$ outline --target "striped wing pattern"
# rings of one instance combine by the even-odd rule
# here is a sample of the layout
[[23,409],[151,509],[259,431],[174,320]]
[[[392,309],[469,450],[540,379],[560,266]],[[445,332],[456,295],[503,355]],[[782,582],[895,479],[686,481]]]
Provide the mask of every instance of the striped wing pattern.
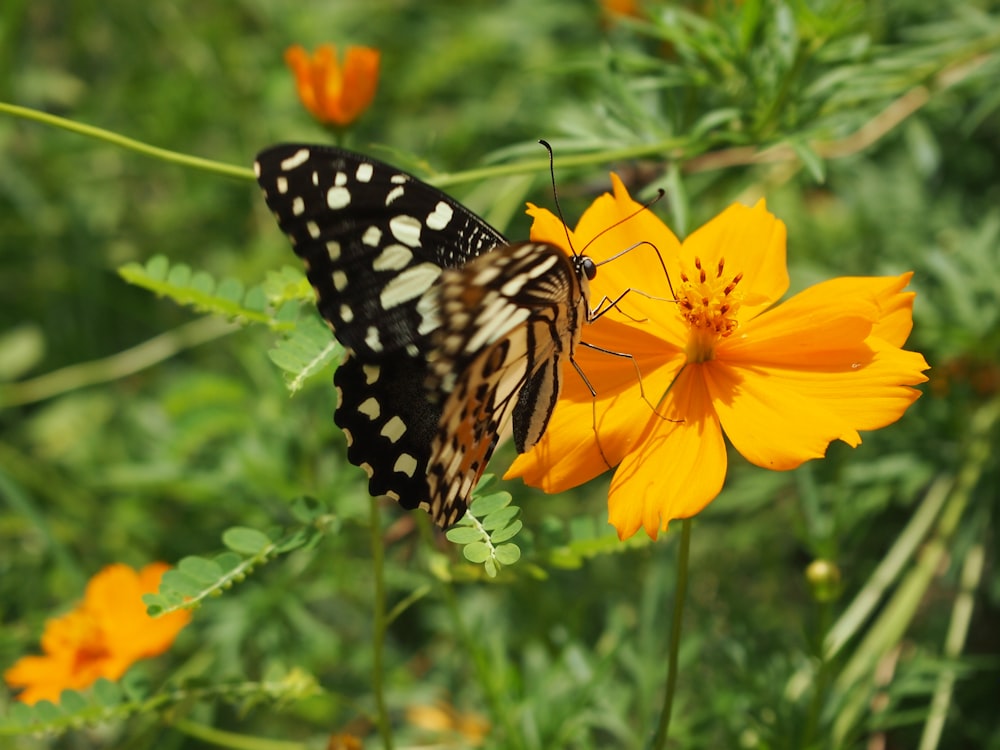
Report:
[[470,496],[498,442],[512,432],[518,451],[527,450],[541,437],[558,394],[560,365],[578,343],[583,322],[588,319],[589,281],[594,265],[582,257],[569,257],[554,246],[537,243],[509,244],[497,231],[444,193],[391,166],[362,155],[330,147],[292,144],[272,147],[259,155],[254,166],[267,202],[303,263],[317,296],[317,306],[348,353],[333,377],[339,399],[334,419],[346,434],[349,461],[367,472],[372,496],[390,496],[406,508],[423,507],[441,527],[451,525],[463,516]]

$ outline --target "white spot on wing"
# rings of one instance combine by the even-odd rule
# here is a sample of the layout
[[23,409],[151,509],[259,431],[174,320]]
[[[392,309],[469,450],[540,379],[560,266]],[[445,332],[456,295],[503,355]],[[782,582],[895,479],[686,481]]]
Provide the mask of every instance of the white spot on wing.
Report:
[[411,455],[403,452],[397,459],[394,465],[393,469],[410,477],[414,476],[417,466],[417,460]]
[[362,367],[365,377],[366,384],[371,385],[378,381],[380,374],[380,367],[377,365],[363,365]]
[[332,273],[332,279],[334,286],[338,291],[342,291],[347,287],[348,279],[344,272],[339,270]]
[[381,239],[382,231],[377,226],[373,225],[367,229],[362,237],[363,244],[372,247],[377,247]]
[[379,403],[373,396],[360,403],[358,407],[358,412],[366,416],[371,420],[375,420],[379,417],[381,412]]
[[407,175],[401,174],[395,174],[390,179],[391,184],[402,184],[407,183],[408,179]]
[[383,308],[391,308],[417,298],[424,294],[441,273],[441,268],[431,263],[423,263],[403,271],[384,286],[380,295],[380,301]]
[[400,270],[404,268],[409,264],[413,257],[413,253],[406,247],[400,244],[393,244],[386,247],[375,259],[372,265],[374,270],[378,271],[395,270]]
[[531,312],[525,308],[507,306],[510,311],[503,311],[499,309],[495,311],[485,310],[476,320],[482,324],[468,342],[466,346],[468,350],[476,351],[485,346],[494,343],[514,328],[528,319]]
[[343,322],[348,323],[353,320],[353,312],[348,305],[345,304],[340,306],[340,316]]
[[378,330],[375,326],[370,326],[367,330],[365,340],[365,342],[373,352],[379,352],[382,350],[382,346]]
[[418,247],[420,243],[421,223],[416,218],[406,215],[399,215],[392,218],[389,223],[390,231],[397,240],[410,247]]
[[329,189],[327,193],[327,203],[328,207],[334,210],[342,209],[350,204],[351,198],[350,192],[346,187],[340,186],[336,186]]
[[381,435],[388,438],[391,442],[395,443],[402,437],[406,430],[406,426],[402,419],[397,414],[389,419],[381,429],[380,432]]
[[404,194],[404,189],[402,185],[396,185],[387,195],[385,199],[385,205],[388,206],[394,201],[399,198]]
[[296,197],[292,203],[292,211],[293,215],[298,216],[304,213],[305,209],[305,205],[304,200],[300,197]]
[[339,187],[346,185],[347,181],[347,177],[346,173],[342,172],[337,172],[335,176],[334,184]]
[[283,176],[279,176],[276,180],[276,187],[279,193],[283,194],[287,193],[288,189],[288,180]]
[[373,165],[366,163],[362,163],[358,165],[355,176],[357,181],[361,183],[365,183],[369,182],[374,173]]
[[417,311],[421,318],[418,328],[418,334],[425,335],[439,328],[441,323],[437,299],[435,294],[424,294],[419,301],[417,305]]
[[433,212],[428,215],[426,220],[426,224],[430,229],[439,231],[444,229],[450,222],[453,216],[453,211],[452,207],[443,201],[439,201],[436,206]]
[[284,171],[289,171],[296,168],[306,162],[310,158],[310,153],[308,149],[300,149],[296,153],[280,162],[280,169]]
[[308,221],[306,225],[309,234],[314,240],[320,236],[320,228],[318,224],[314,221]]
[[341,252],[341,247],[338,241],[331,240],[326,243],[326,247],[330,260],[336,260],[340,258]]

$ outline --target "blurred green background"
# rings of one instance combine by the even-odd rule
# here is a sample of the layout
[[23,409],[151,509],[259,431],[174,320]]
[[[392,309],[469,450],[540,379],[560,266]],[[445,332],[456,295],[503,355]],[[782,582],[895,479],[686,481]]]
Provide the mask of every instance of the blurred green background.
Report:
[[[281,55],[289,44],[367,44],[382,50],[381,84],[374,104],[345,137],[348,145],[431,177],[449,174],[448,190],[515,238],[527,234],[523,200],[550,205],[547,169],[528,167],[511,177],[464,181],[458,173],[496,162],[544,161],[535,140],[552,141],[563,210],[572,218],[608,185],[609,168],[623,175],[635,195],[668,190],[656,211],[682,235],[736,200],[762,196],[787,225],[793,291],[834,275],[915,273],[915,330],[906,348],[922,351],[933,368],[924,395],[897,424],[790,473],[764,473],[733,454],[725,491],[696,521],[672,741],[682,748],[1000,748],[1000,586],[995,567],[998,498],[997,421],[1000,374],[1000,4],[917,0],[641,4],[637,17],[613,18],[594,2],[276,2],[11,2],[0,7],[0,101],[32,107],[176,151],[249,167],[257,150],[280,140],[330,141],[300,106]],[[250,285],[296,261],[253,183],[184,168],[44,125],[0,114],[0,669],[36,650],[43,623],[78,599],[89,576],[110,562],[144,563],[214,553],[226,528],[293,523],[288,504],[306,493],[335,512],[338,524],[318,546],[277,559],[223,597],[203,606],[170,653],[134,669],[153,692],[166,684],[205,691],[168,705],[193,724],[321,747],[331,733],[352,732],[379,746],[371,725],[371,558],[363,474],[346,463],[327,372],[292,398],[267,354],[278,336],[260,325],[225,334],[219,320],[192,329],[198,314],[123,282],[115,268],[156,255]],[[401,747],[642,748],[654,724],[663,686],[676,553],[675,528],[654,544],[608,541],[606,478],[555,498],[509,483],[525,523],[522,561],[489,582],[416,514],[385,511],[389,603],[423,594],[390,628],[386,669],[387,696]],[[4,736],[3,714],[13,697],[0,689],[0,745],[19,747],[212,747],[153,712],[48,739]],[[839,583],[811,587],[804,572],[815,559],[835,564]],[[863,590],[874,605],[856,623],[838,620]],[[311,675],[323,690],[300,698],[288,676]],[[142,367],[140,344],[157,343],[174,353]],[[846,639],[831,659],[819,658],[836,622]],[[420,708],[436,704],[447,722],[435,729]],[[784,149],[774,161],[749,158],[765,147]],[[512,458],[509,447],[493,460],[499,474]]]

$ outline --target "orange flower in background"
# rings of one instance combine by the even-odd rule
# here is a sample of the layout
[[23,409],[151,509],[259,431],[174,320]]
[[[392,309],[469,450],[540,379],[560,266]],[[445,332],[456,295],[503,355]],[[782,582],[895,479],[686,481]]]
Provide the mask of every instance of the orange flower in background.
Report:
[[143,594],[156,592],[163,574],[170,567],[163,563],[151,563],[138,572],[124,564],[111,565],[98,572],[88,583],[83,601],[71,612],[48,621],[41,642],[44,656],[24,656],[4,673],[4,680],[12,687],[25,689],[17,696],[20,701],[30,704],[43,700],[57,702],[63,689],[84,689],[100,678],[118,680],[135,661],[158,655],[170,647],[178,632],[190,621],[190,611],[179,611],[155,619],[148,616],[141,598]]
[[342,126],[349,125],[372,104],[378,84],[380,53],[376,49],[360,46],[348,46],[343,66],[339,64],[335,45],[320,45],[312,56],[299,44],[286,49],[285,60],[294,73],[298,94],[303,104],[314,117],[324,124]]
[[[656,297],[631,292],[613,309],[584,330],[584,341],[604,349],[630,354],[633,360],[578,347],[576,360],[597,392],[596,400],[576,373],[564,372],[563,391],[544,436],[532,451],[517,458],[507,474],[554,493],[574,487],[617,465],[609,493],[609,519],[623,540],[642,527],[653,539],[672,519],[689,517],[701,511],[721,490],[728,465],[724,435],[747,460],[766,469],[787,470],[824,455],[829,442],[839,439],[855,447],[862,441],[858,431],[880,428],[897,420],[920,393],[910,386],[926,381],[924,357],[901,349],[911,329],[913,294],[902,291],[911,276],[842,278],[818,284],[775,306],[789,285],[785,259],[785,226],[759,202],[754,208],[734,204],[682,242],[654,215],[632,200],[620,180],[613,174],[614,195],[601,195],[583,215],[571,239],[598,262],[638,243],[646,243],[601,268],[591,284],[592,300],[613,299],[631,286]],[[565,245],[564,225],[549,212],[531,205],[532,240]],[[650,243],[658,250],[673,281],[676,299],[672,296],[661,264]]]

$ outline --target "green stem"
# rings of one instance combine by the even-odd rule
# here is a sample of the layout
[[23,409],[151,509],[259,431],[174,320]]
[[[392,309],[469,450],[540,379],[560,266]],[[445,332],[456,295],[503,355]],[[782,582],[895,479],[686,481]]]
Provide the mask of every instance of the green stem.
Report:
[[238,750],[306,750],[305,743],[269,739],[253,736],[239,734],[218,729],[184,719],[179,719],[172,722],[171,726],[186,735],[216,746]]
[[692,523],[690,519],[681,519],[682,527],[680,545],[678,553],[677,578],[674,597],[668,659],[668,672],[664,700],[657,729],[649,750],[663,750],[668,737],[677,678],[679,649],[688,575],[691,529]]
[[929,713],[925,723],[918,750],[937,750],[948,715],[958,670],[954,665],[962,654],[971,623],[976,593],[982,581],[985,557],[984,543],[978,543],[970,550],[965,559],[961,574],[961,590],[954,604],[943,652],[948,664],[938,675]]
[[384,691],[384,669],[383,665],[385,636],[388,625],[386,613],[386,600],[384,570],[384,542],[381,523],[379,502],[373,498],[370,502],[370,512],[372,563],[374,576],[373,647],[373,689],[376,705],[376,722],[385,750],[393,750],[393,738]]
[[0,102],[0,113],[5,113],[70,131],[168,162],[229,177],[251,180],[256,180],[253,170],[198,157],[188,155],[153,146],[104,129],[80,123],[26,107]]
[[0,386],[0,409],[41,401],[87,386],[114,381],[139,372],[163,361],[182,351],[240,330],[238,325],[213,317],[207,317],[196,320],[154,337],[134,347],[104,358],[68,366],[32,379]]

